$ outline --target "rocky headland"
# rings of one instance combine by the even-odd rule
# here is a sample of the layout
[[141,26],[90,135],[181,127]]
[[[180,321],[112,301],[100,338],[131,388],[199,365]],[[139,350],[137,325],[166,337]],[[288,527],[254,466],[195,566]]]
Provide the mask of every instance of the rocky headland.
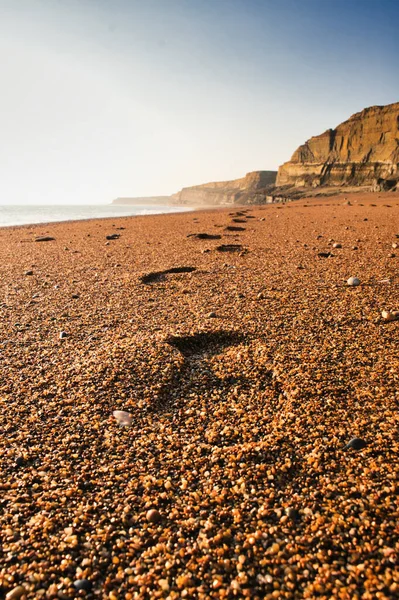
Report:
[[318,188],[322,186],[367,186],[377,191],[394,189],[398,185],[399,173],[399,102],[385,106],[373,106],[355,114],[338,126],[308,140],[295,151],[290,161],[285,163],[278,169],[277,186],[289,186],[307,188]]
[[354,115],[334,129],[329,129],[320,135],[312,137],[297,149],[290,160],[279,167],[278,172],[269,170],[249,172],[242,178],[229,181],[213,182],[187,187],[170,196],[159,196],[147,198],[117,198],[112,204],[162,204],[200,207],[266,204],[312,196],[331,196],[343,191],[347,193],[363,191],[392,191],[399,190],[399,102],[388,105],[369,107]]
[[262,204],[265,188],[274,187],[276,181],[277,171],[255,171],[246,174],[245,177],[231,181],[213,182],[184,188],[180,191],[171,197],[180,204],[187,205],[200,205],[204,206],[217,205],[246,204],[258,203]]

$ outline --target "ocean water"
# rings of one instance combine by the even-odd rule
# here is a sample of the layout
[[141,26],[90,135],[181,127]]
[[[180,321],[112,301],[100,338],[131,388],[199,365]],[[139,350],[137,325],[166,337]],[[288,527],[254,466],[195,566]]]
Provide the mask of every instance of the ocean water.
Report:
[[119,205],[91,205],[27,206],[18,205],[20,206],[0,205],[0,227],[9,226],[55,222],[75,220],[81,220],[99,218],[110,218],[128,216],[171,213],[174,212],[184,212],[191,209],[184,207],[173,207],[157,205],[133,205],[129,206]]

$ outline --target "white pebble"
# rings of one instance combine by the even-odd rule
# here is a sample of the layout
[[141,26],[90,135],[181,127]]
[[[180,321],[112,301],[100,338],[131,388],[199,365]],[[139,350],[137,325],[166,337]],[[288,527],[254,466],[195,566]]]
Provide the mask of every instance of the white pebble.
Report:
[[114,410],[116,411],[113,411],[113,415],[120,426],[130,426],[132,423],[132,416],[127,412],[118,410]]
[[360,285],[360,281],[357,277],[351,276],[347,281],[347,285],[350,286],[356,286]]
[[386,321],[391,321],[398,320],[399,318],[399,311],[389,311],[383,310],[381,314],[382,314],[382,318]]

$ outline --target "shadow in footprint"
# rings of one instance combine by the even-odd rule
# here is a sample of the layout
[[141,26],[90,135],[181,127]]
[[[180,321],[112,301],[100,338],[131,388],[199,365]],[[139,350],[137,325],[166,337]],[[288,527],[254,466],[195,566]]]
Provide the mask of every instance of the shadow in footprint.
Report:
[[199,233],[197,234],[188,234],[187,237],[192,237],[196,239],[205,240],[212,240],[221,239],[221,235],[217,234]]
[[227,231],[245,231],[246,229],[244,227],[234,226],[228,226],[224,229]]
[[244,336],[236,332],[222,330],[214,332],[200,332],[192,335],[184,336],[171,336],[166,339],[166,343],[178,349],[181,354],[186,357],[190,357],[207,353],[214,354],[228,347],[242,343],[244,340]]
[[221,252],[240,252],[243,250],[243,246],[238,244],[225,244],[223,245],[217,246],[216,250],[220,251]]
[[164,280],[166,275],[170,274],[179,273],[190,273],[196,270],[196,267],[187,266],[189,267],[176,267],[168,269],[163,271],[155,272],[150,273],[145,275],[140,278],[140,281],[145,284],[148,284]]
[[232,221],[236,223],[246,223],[247,221],[245,219],[237,218],[233,218]]

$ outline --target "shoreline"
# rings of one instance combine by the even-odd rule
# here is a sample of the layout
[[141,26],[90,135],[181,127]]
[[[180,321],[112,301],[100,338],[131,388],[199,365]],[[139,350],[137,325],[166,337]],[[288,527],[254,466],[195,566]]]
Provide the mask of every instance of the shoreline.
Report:
[[[57,221],[48,221],[36,223],[31,223],[8,225],[0,225],[0,230],[2,229],[14,227],[30,227],[42,225],[54,225],[64,223],[84,222],[96,220],[101,220],[126,218],[130,218],[139,216],[154,216],[168,214],[178,214],[188,212],[195,210],[195,208],[191,207],[184,208],[184,210],[171,211],[167,212],[151,213],[143,214],[125,215],[121,215],[98,217],[90,217],[86,218],[72,219]],[[62,205],[64,206],[68,206],[68,208],[75,205]],[[107,206],[113,206],[111,205],[104,205]],[[177,206],[172,208],[178,208]],[[57,206],[54,207],[56,210]]]
[[[384,322],[380,312],[399,310],[399,193],[347,197],[305,199],[281,205],[237,206],[172,213],[95,219],[0,228],[0,419],[3,430],[0,439],[0,541],[5,551],[4,569],[0,565],[0,596],[18,589],[28,600],[70,598],[251,598],[288,598],[373,597],[383,589],[386,598],[396,597],[399,587],[393,575],[397,557],[398,412],[398,321]],[[55,240],[38,244],[26,235],[26,228],[42,227]],[[119,426],[113,411],[129,412],[129,425]],[[360,286],[348,287],[348,277],[359,277]],[[121,237],[107,242],[113,232]]]

